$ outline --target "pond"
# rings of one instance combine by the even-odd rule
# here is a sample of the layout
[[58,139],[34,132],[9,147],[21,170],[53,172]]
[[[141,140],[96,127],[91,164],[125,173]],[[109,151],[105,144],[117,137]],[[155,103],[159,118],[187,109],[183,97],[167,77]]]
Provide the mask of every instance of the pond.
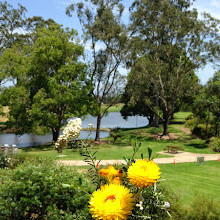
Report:
[[[52,138],[52,134],[50,133],[46,135],[36,135],[32,134],[16,135],[12,133],[7,133],[5,134],[0,134],[0,145],[8,144],[10,145],[15,144],[20,148],[31,146],[35,146],[46,143],[51,142]],[[101,124],[102,129],[103,128],[117,128],[115,127],[125,128],[140,127],[145,126],[149,123],[145,117],[137,116],[130,117],[129,116],[127,120],[124,120],[119,112],[110,112],[107,116],[103,117]],[[82,127],[87,128],[89,123],[92,123],[95,128],[96,126],[96,117],[94,117],[89,115],[83,120],[82,125]],[[109,136],[109,132],[104,131],[100,131],[100,138],[104,138]],[[87,131],[82,131],[80,135],[81,138],[84,139],[87,137],[88,133]],[[95,132],[91,132],[90,138],[94,139],[95,137]]]

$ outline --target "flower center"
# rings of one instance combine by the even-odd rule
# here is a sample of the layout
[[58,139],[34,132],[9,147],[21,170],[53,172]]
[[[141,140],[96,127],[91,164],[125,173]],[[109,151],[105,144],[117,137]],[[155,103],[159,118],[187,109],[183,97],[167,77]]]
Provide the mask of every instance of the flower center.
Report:
[[110,195],[105,199],[105,203],[106,202],[109,200],[115,200],[116,199],[115,195]]

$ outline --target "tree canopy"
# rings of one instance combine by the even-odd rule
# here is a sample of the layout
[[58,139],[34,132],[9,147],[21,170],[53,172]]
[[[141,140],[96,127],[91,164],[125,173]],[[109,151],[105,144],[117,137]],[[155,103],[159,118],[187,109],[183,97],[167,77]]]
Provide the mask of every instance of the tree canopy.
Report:
[[[63,122],[72,116],[81,116],[88,113],[88,105],[92,99],[88,94],[92,87],[87,73],[87,66],[79,59],[83,54],[83,47],[74,41],[75,40],[76,32],[72,30],[66,30],[56,23],[47,27],[37,28],[35,35],[35,42],[31,46],[21,48],[20,52],[16,46],[10,49],[6,49],[2,57],[3,62],[2,65],[6,65],[3,69],[7,70],[7,66],[13,66],[7,74],[13,78],[17,77],[15,87],[6,88],[3,93],[3,97],[7,97],[4,104],[9,106],[10,110],[9,124],[24,128],[19,132],[36,131],[39,127],[46,130],[51,129],[53,136],[53,140],[56,141],[58,137],[61,125]],[[23,56],[19,55],[17,60],[17,53],[23,53]],[[18,70],[14,76],[12,70]],[[9,55],[11,59],[7,59]]]
[[[143,93],[142,96],[145,96],[153,112],[159,116],[158,109],[162,112],[162,119],[164,127],[163,135],[168,134],[168,127],[169,121],[176,107],[176,103],[183,93],[185,84],[187,79],[195,78],[193,71],[207,63],[216,59],[219,51],[219,33],[218,35],[219,22],[213,18],[208,14],[204,14],[202,19],[198,19],[198,14],[196,9],[191,9],[191,1],[187,0],[159,0],[155,1],[147,0],[140,0],[133,3],[131,7],[131,20],[130,31],[134,33],[132,41],[130,45],[131,51],[130,63],[133,69],[134,75],[133,79],[136,80],[135,74],[139,71],[142,76],[146,78],[146,81],[139,80],[141,84],[149,83],[145,85],[146,89],[152,88],[151,93]],[[155,103],[155,96],[158,100],[159,106]],[[151,94],[153,90],[153,97]]]

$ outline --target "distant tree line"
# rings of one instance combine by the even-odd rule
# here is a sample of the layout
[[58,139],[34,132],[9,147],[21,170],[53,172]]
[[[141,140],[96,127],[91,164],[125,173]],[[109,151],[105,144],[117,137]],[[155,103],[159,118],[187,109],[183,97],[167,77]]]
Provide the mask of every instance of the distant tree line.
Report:
[[[121,112],[124,117],[132,115],[142,115],[147,117],[152,125],[157,126],[160,120],[163,125],[163,135],[167,135],[169,122],[175,112],[183,106],[190,106],[195,116],[209,124],[213,122],[214,133],[219,136],[219,99],[218,90],[219,78],[217,73],[203,89],[194,71],[210,62],[216,62],[219,57],[220,41],[219,30],[219,21],[205,13],[198,18],[198,13],[196,9],[192,9],[190,0],[134,0],[130,8],[130,19],[127,26],[122,19],[124,8],[121,0],[88,0],[83,3],[70,4],[65,11],[68,16],[78,16],[84,32],[84,41],[89,43],[91,47],[86,56],[84,48],[80,43],[76,30],[65,28],[51,19],[45,20],[41,17],[25,18],[26,8],[19,4],[16,9],[5,1],[0,3],[0,94],[1,106],[9,106],[7,127],[14,128],[17,133],[32,132],[47,132],[51,130],[53,134],[53,141],[57,140],[62,125],[70,117],[91,114],[97,116],[96,135],[96,140],[100,139],[101,118],[108,113],[108,108],[117,103],[120,98],[125,104]],[[119,72],[122,65],[126,66],[129,70],[126,85],[124,76]],[[199,106],[206,111],[205,118],[201,111],[197,111],[195,106]],[[14,84],[10,86],[4,86],[9,81]]]

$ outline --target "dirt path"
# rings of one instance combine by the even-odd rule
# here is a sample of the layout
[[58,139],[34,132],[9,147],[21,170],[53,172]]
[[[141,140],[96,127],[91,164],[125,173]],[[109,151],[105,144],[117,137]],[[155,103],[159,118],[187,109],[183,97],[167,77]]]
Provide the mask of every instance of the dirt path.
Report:
[[[219,160],[220,158],[220,154],[199,154],[187,152],[180,152],[176,154],[171,154],[163,152],[160,152],[160,154],[169,155],[175,156],[174,157],[166,158],[158,158],[154,159],[155,162],[159,164],[161,163],[163,164],[174,163],[174,160],[176,163],[191,162],[196,162],[198,157],[204,157],[204,161],[212,161]],[[72,166],[84,166],[88,165],[88,164],[81,160],[61,160],[59,162],[65,165]],[[101,165],[122,164],[126,162],[123,160],[103,160],[100,162],[100,166]],[[219,163],[220,165],[220,162]]]

